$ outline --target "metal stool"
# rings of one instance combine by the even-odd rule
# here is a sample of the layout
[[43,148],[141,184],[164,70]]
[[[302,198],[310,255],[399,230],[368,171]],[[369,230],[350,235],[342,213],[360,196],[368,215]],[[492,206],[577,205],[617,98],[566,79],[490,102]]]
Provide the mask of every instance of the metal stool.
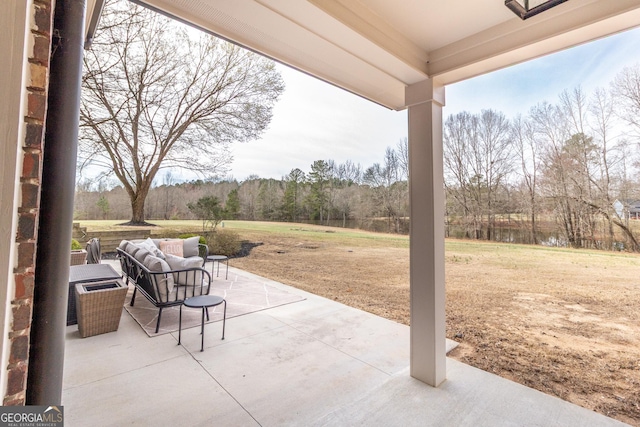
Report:
[[181,331],[182,309],[183,305],[192,308],[199,308],[202,310],[201,329],[201,351],[204,351],[204,335],[205,313],[206,311],[207,320],[209,320],[208,308],[216,306],[224,303],[222,338],[224,340],[226,317],[226,306],[227,304],[225,299],[221,297],[212,295],[201,295],[185,299],[183,303],[180,307],[179,318],[179,336],[178,345],[181,345]]
[[228,274],[229,260],[227,256],[223,255],[210,255],[208,256],[207,257],[207,261],[212,261],[212,272],[211,270],[212,275],[213,275],[215,267],[215,263],[218,262],[218,270],[216,276],[217,278],[219,275],[220,262],[225,261],[226,263],[226,269],[225,280],[228,279]]

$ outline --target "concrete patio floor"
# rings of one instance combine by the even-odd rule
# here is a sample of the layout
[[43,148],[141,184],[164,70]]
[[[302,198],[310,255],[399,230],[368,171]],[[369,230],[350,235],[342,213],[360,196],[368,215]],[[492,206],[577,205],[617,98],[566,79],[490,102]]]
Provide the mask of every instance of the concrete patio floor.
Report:
[[[447,363],[447,380],[440,388],[433,388],[409,377],[409,327],[276,282],[269,282],[273,286],[306,296],[306,300],[228,319],[224,341],[220,340],[221,322],[206,325],[204,352],[200,352],[199,327],[182,331],[183,346],[177,346],[177,332],[149,338],[127,312],[123,310],[119,331],[81,339],[75,325],[67,327],[63,393],[65,426],[120,426],[132,424],[146,426],[517,426],[617,426],[625,424],[448,358]],[[230,266],[230,275],[237,271]]]

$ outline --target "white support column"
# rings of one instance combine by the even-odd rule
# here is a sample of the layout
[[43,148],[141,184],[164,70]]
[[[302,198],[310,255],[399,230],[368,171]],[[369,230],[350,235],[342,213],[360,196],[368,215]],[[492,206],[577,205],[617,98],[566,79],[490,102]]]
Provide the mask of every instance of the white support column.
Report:
[[406,104],[409,108],[409,127],[410,213],[411,228],[410,235],[410,296],[411,300],[410,359],[410,372],[411,376],[437,388],[446,378],[445,294],[444,249],[444,204],[442,122],[442,108],[444,104],[444,87],[430,79],[408,86],[405,93]]

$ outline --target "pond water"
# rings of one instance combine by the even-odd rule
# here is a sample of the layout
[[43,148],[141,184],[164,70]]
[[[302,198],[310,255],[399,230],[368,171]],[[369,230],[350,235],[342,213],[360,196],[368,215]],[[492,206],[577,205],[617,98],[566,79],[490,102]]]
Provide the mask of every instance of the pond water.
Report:
[[[396,232],[396,224],[386,219],[379,219],[355,220],[351,219],[345,220],[339,219],[327,221],[300,221],[301,223],[359,229],[376,232],[392,233]],[[490,240],[498,242],[520,244],[534,244],[531,232],[524,228],[509,226],[495,228]],[[537,244],[552,247],[569,247],[569,242],[559,230],[541,230],[536,233]],[[470,239],[464,226],[458,225],[446,225],[445,230],[445,237],[464,239]],[[585,240],[581,247],[592,249],[604,249],[610,246],[607,242],[599,240]],[[397,225],[401,234],[409,235],[409,220],[403,219]],[[616,250],[623,251],[626,247],[624,241],[616,241],[612,244]],[[482,239],[486,241],[486,228],[482,228]]]
[[[535,244],[530,231],[522,228],[506,227],[497,227],[493,230],[492,241],[519,244]],[[537,244],[552,247],[570,247],[569,242],[561,232],[557,230],[545,230],[536,232],[536,238]],[[448,237],[464,239],[470,237],[466,235],[466,231],[463,226],[449,225],[445,227],[445,236]],[[585,240],[581,243],[583,248],[594,249],[603,249],[608,248],[610,244],[601,240]],[[625,242],[619,241],[614,241],[613,245],[615,249],[620,251],[625,250]],[[486,229],[483,229],[483,238],[486,239]]]

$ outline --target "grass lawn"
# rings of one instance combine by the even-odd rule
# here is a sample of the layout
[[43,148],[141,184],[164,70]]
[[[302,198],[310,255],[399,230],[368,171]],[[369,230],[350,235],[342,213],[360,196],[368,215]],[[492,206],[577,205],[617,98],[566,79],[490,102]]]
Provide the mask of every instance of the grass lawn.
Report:
[[[445,243],[447,336],[461,344],[450,356],[463,362],[640,427],[640,255],[632,254],[446,239]],[[237,231],[242,239],[264,244],[254,248],[249,256],[232,260],[231,265],[409,325],[409,237],[346,229],[298,224],[237,221],[224,221],[224,228]],[[152,234],[159,235],[169,230],[191,233],[202,229],[199,221],[153,221]],[[81,221],[81,226],[91,229],[115,229],[117,221]]]

